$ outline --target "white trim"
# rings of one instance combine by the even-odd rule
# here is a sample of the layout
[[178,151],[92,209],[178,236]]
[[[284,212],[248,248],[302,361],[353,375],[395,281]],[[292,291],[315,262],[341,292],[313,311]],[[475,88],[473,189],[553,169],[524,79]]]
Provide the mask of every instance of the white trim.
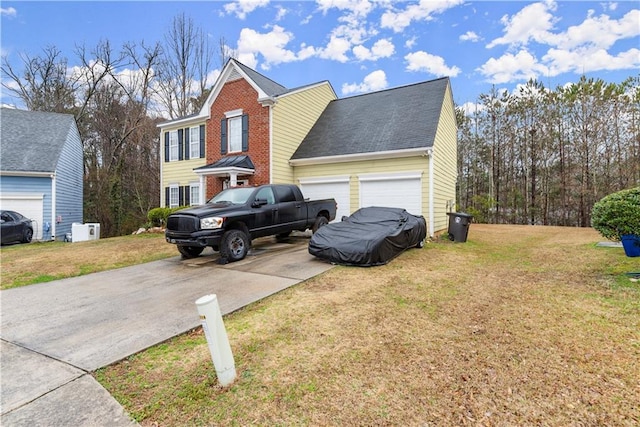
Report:
[[227,119],[235,117],[242,116],[243,114],[243,110],[241,109],[237,109],[229,111],[228,111],[224,113],[224,114]]
[[4,176],[27,177],[50,177],[52,176],[52,172],[39,172],[19,171],[0,171],[0,176]]
[[46,194],[42,193],[31,193],[27,194],[23,193],[0,193],[0,202],[4,199],[23,200],[43,200]]
[[273,136],[273,111],[274,105],[270,105],[269,107],[269,183],[273,185],[274,169],[274,160],[273,149],[274,145]]
[[294,89],[280,95],[276,95],[276,99],[282,98],[299,93],[305,92],[307,90],[316,88],[324,85],[328,85],[334,95],[334,98],[337,99],[337,96],[331,84],[328,80],[327,80],[312,84],[311,84]]
[[203,120],[205,120],[208,118],[209,114],[202,115],[200,112],[199,114],[195,115],[168,121],[160,123],[155,126],[158,128],[164,128],[171,127],[175,126],[184,127],[184,125],[196,124],[204,124]]
[[240,175],[253,175],[256,171],[253,169],[242,168],[236,167],[225,167],[223,168],[214,168],[194,170],[194,173],[201,176],[225,176],[233,174]]
[[335,183],[350,182],[350,176],[346,175],[341,176],[321,177],[315,177],[299,178],[298,181],[301,185],[308,184],[316,184],[331,183]]
[[360,182],[378,181],[390,180],[411,179],[421,179],[422,175],[422,171],[408,171],[410,172],[386,173],[371,173],[357,175]]
[[432,151],[428,161],[429,163],[429,192],[428,196],[429,204],[428,210],[429,220],[429,236],[433,238],[434,236],[435,219],[434,218],[434,160],[433,151]]
[[301,159],[290,159],[288,163],[292,166],[317,165],[324,164],[339,163],[385,159],[409,157],[422,156],[429,156],[433,148],[420,147],[422,148],[417,148],[401,150],[380,151],[369,153],[358,153],[342,155],[318,157]]
[[51,190],[52,194],[51,199],[51,240],[55,240],[56,238],[56,198],[56,175],[54,172],[51,176]]

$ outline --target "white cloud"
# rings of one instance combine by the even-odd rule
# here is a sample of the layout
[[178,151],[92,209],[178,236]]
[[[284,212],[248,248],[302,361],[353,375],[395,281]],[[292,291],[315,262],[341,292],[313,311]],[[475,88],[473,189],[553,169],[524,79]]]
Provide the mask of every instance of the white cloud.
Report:
[[[414,21],[428,21],[433,19],[433,15],[441,13],[451,8],[463,3],[463,0],[444,0],[440,1],[426,0],[420,0],[419,4],[411,3],[404,9],[398,12],[390,9],[386,11],[382,14],[380,24],[382,28],[390,28],[397,32],[401,32]],[[399,3],[391,3],[389,4],[394,5]],[[400,3],[399,4],[404,5],[408,3]]]
[[498,84],[521,80],[526,80],[541,75],[548,75],[548,69],[542,65],[538,63],[537,59],[529,52],[525,50],[522,50],[515,55],[508,53],[497,59],[493,58],[490,59],[478,69],[491,83]]
[[285,31],[282,27],[275,25],[270,32],[265,33],[261,33],[249,28],[243,28],[240,33],[240,37],[238,41],[238,50],[239,60],[248,66],[254,68],[257,63],[257,55],[259,54],[264,58],[263,69],[267,69],[273,64],[296,61],[298,57],[290,50],[286,49],[287,44],[293,39],[292,33]]
[[490,42],[486,48],[492,48],[496,46],[505,44],[514,45],[520,44],[525,45],[531,40],[541,43],[554,36],[550,32],[553,28],[557,20],[550,12],[556,9],[555,1],[547,1],[531,4],[526,6],[517,13],[511,17],[507,15],[503,16],[501,20],[505,27],[503,31],[504,35]]
[[349,60],[346,54],[349,50],[352,44],[347,39],[334,36],[331,36],[330,40],[326,47],[318,50],[318,54],[319,58],[335,60],[339,62],[345,62]]
[[269,4],[269,0],[240,0],[230,3],[224,4],[224,9],[227,14],[235,14],[239,19],[244,20],[249,12],[250,13],[260,7],[264,7]]
[[12,7],[7,7],[9,8],[0,8],[0,15],[2,16],[13,17],[17,16],[17,11],[16,9]]
[[463,41],[467,41],[476,42],[480,40],[480,38],[475,32],[471,31],[467,31],[466,33],[459,36],[459,40]]
[[364,79],[362,83],[358,84],[357,83],[347,84],[346,83],[342,85],[342,94],[345,95],[356,93],[363,93],[381,90],[387,88],[388,84],[386,78],[386,73],[381,70],[377,70],[367,75]]
[[584,22],[579,25],[569,27],[566,32],[558,34],[550,40],[550,45],[565,49],[570,49],[582,46],[592,46],[595,48],[607,49],[614,45],[619,39],[630,38],[640,35],[640,10],[636,9],[629,12],[619,20],[611,20],[609,16],[605,15],[594,17],[590,14]]
[[277,13],[275,19],[276,21],[280,21],[285,17],[288,12],[288,11],[286,8],[279,6],[277,8]]
[[414,35],[414,37],[412,37],[405,42],[405,47],[409,49],[412,49],[415,45],[417,41],[417,39]]
[[353,14],[360,16],[366,16],[372,9],[372,5],[370,1],[366,0],[316,0],[320,10],[325,14],[327,13],[329,9],[335,8],[341,10],[346,10]]
[[392,42],[388,39],[380,39],[374,43],[374,44],[370,50],[364,46],[360,45],[356,46],[352,49],[354,54],[358,60],[362,61],[367,60],[376,60],[381,58],[390,57],[395,51],[395,47]]
[[407,71],[420,72],[425,72],[439,77],[443,76],[456,77],[461,71],[457,66],[448,67],[442,57],[436,56],[423,51],[418,51],[406,55],[404,58],[408,64],[406,68]]

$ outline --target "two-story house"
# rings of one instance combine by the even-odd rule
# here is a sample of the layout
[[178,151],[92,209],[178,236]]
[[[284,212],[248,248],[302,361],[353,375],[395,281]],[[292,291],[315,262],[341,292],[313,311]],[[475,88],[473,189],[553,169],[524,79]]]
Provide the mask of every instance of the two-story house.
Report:
[[163,206],[175,206],[201,203],[227,186],[256,185],[267,183],[296,183],[308,198],[334,197],[338,203],[338,219],[364,206],[386,206],[403,207],[412,213],[424,215],[427,219],[430,235],[447,227],[447,211],[452,210],[455,196],[457,141],[454,105],[449,79],[444,78],[352,97],[338,99],[330,83],[325,81],[289,90],[232,58],[224,67],[206,102],[198,114],[160,124],[164,144],[161,182]]

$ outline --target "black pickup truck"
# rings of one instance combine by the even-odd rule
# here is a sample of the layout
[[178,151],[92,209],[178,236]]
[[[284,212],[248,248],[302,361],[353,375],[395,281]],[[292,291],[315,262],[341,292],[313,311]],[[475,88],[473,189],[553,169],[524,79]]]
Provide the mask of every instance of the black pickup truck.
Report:
[[306,201],[298,187],[294,185],[275,184],[255,187],[241,187],[226,189],[216,195],[204,205],[180,210],[170,215],[167,221],[165,235],[167,242],[177,245],[179,252],[186,258],[198,257],[207,245],[220,252],[222,261],[232,262],[242,260],[246,255],[254,238],[272,235],[284,237],[295,230],[303,231],[310,228],[314,232],[320,227],[335,219],[337,206],[334,199]]

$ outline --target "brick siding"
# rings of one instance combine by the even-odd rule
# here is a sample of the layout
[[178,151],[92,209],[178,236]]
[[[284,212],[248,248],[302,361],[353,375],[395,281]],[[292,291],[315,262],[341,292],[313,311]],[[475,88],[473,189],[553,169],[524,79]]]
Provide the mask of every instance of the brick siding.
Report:
[[[249,127],[249,134],[248,151],[241,153],[228,153],[224,156],[245,154],[250,157],[255,167],[255,175],[245,177],[238,177],[239,180],[248,179],[250,185],[262,185],[270,182],[269,167],[270,163],[269,130],[269,108],[261,105],[257,100],[258,94],[245,79],[241,79],[225,83],[211,108],[210,117],[206,123],[207,165],[222,159],[221,148],[221,131],[220,126],[221,120],[225,118],[225,112],[242,109],[243,113],[248,115]],[[221,191],[223,187],[223,181],[229,178],[207,177],[207,199]]]

